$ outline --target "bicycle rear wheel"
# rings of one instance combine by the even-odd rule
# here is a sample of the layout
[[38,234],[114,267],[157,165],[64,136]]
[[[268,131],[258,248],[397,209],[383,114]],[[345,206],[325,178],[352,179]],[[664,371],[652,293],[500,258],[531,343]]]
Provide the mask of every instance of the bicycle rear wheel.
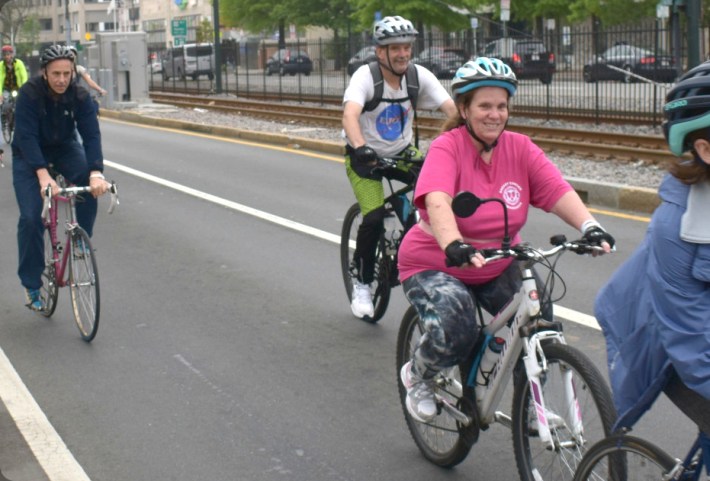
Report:
[[45,266],[42,275],[42,283],[41,294],[44,304],[44,308],[40,312],[43,316],[50,317],[54,312],[56,308],[58,296],[58,285],[56,277],[56,265],[53,256],[53,248],[49,229],[45,228],[44,237],[44,246]]
[[[465,459],[478,438],[479,430],[475,422],[466,427],[458,422],[444,410],[440,409],[440,413],[430,422],[424,424],[413,419],[406,408],[406,392],[399,375],[402,366],[409,361],[423,333],[416,310],[410,306],[403,317],[398,334],[396,358],[397,371],[397,381],[403,413],[412,438],[424,457],[434,464],[443,467],[452,467],[460,463]],[[475,409],[472,403],[474,398],[473,390],[466,385],[465,373],[470,372],[467,366],[457,366],[449,370],[440,378],[443,382],[436,389],[437,394],[469,416],[476,420]]]
[[[363,220],[359,205],[356,203],[349,208],[344,219],[341,234],[340,254],[342,274],[348,301],[352,300],[353,283],[355,268],[353,257],[358,230]],[[372,285],[374,312],[374,317],[366,317],[362,320],[373,323],[381,319],[387,309],[390,297],[391,286],[390,279],[390,268],[388,260],[384,254],[384,239],[382,238],[378,244],[376,255],[375,276]]]
[[[570,481],[584,454],[592,444],[608,436],[616,415],[610,391],[602,375],[585,355],[571,346],[553,342],[542,344],[547,363],[541,377],[544,402],[555,447],[551,449],[539,441],[535,425],[537,422],[533,397],[526,375],[515,376],[512,421],[514,451],[521,481]],[[584,427],[583,437],[580,439],[574,436],[566,422],[566,414],[575,407],[567,405],[564,378],[570,373],[573,385],[574,395]]]
[[75,320],[81,336],[84,341],[89,342],[94,339],[99,325],[100,301],[99,279],[96,261],[88,234],[78,226],[72,230],[70,248],[70,260],[69,283],[72,304]]
[[668,473],[679,463],[662,450],[653,444],[643,439],[626,435],[616,435],[600,441],[593,445],[584,456],[576,471],[573,481],[636,481],[668,479]]

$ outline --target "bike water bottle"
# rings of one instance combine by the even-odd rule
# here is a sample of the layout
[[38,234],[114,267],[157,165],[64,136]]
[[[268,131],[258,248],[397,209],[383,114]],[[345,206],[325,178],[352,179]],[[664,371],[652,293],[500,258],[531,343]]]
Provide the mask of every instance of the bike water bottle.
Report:
[[484,386],[488,384],[491,374],[496,364],[505,345],[506,341],[505,339],[501,337],[493,336],[489,341],[481,360],[476,379],[476,384],[479,385]]

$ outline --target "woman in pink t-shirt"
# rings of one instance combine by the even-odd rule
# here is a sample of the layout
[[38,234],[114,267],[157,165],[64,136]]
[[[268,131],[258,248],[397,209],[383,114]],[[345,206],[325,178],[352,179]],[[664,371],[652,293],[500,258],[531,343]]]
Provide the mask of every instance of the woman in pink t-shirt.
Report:
[[[497,197],[505,201],[509,216],[509,231],[513,245],[517,244],[531,205],[555,214],[570,225],[581,230],[585,238],[610,251],[615,241],[594,219],[579,197],[555,166],[527,136],[505,131],[509,115],[509,99],[516,92],[517,80],[511,69],[498,59],[480,57],[463,65],[456,73],[452,85],[458,116],[447,121],[441,134],[431,145],[416,186],[414,202],[421,216],[420,222],[407,233],[399,250],[399,270],[406,296],[424,322],[425,331],[411,361],[404,365],[400,374],[407,391],[406,406],[415,419],[425,422],[436,416],[436,405],[428,382],[439,370],[459,364],[468,354],[481,331],[476,316],[476,302],[490,313],[497,313],[521,286],[521,273],[516,261],[510,259],[487,264],[477,249],[500,246],[504,235],[503,214],[499,203],[484,203],[471,218],[456,218],[451,208],[452,199],[458,192],[469,191],[481,198]],[[542,316],[553,319],[550,304]],[[454,267],[446,267],[446,260]]]

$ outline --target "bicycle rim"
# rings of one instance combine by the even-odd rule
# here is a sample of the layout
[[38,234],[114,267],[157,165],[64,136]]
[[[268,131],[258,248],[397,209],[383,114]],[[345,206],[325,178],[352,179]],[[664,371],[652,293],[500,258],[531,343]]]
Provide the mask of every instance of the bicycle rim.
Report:
[[53,249],[50,231],[46,228],[44,234],[44,245],[45,267],[42,273],[42,283],[41,294],[45,308],[39,313],[46,317],[50,317],[54,312],[56,308],[58,296],[58,288],[56,276],[56,267],[53,256]]
[[[411,305],[403,317],[398,336],[397,347],[397,381],[401,405],[408,428],[415,443],[424,457],[434,464],[444,467],[451,467],[457,465],[465,459],[478,436],[478,428],[473,425],[466,427],[462,425],[443,410],[431,421],[427,423],[421,423],[413,419],[406,408],[406,390],[401,381],[399,373],[403,365],[410,360],[422,334],[418,316]],[[465,381],[460,374],[463,368],[455,367],[446,372],[446,378],[456,382],[460,388],[449,387],[435,390],[439,395],[443,397],[452,405],[456,406],[471,416],[474,410],[469,403],[468,399],[473,399],[473,393],[471,389],[465,386]]]
[[[78,227],[72,231],[72,240],[71,244],[69,282],[73,312],[78,329],[83,340],[89,342],[94,339],[98,328],[100,308],[99,283],[96,261],[89,237],[83,229]],[[78,242],[84,243],[82,249],[77,248]]]
[[[542,393],[554,443],[553,450],[540,442],[536,430],[535,405],[530,393],[530,385],[524,375],[516,376],[513,398],[513,409],[512,422],[514,450],[521,481],[571,481],[584,454],[592,444],[608,436],[616,415],[610,392],[602,375],[585,355],[570,346],[557,343],[549,343],[542,346],[547,362],[546,371],[541,375]],[[575,396],[583,424],[583,436],[576,438],[565,421],[567,412],[574,407],[565,405],[565,391],[563,377],[571,372]]]
[[8,111],[5,116],[2,126],[3,137],[6,143],[11,143],[12,139],[12,131],[13,133],[12,124],[12,119],[11,115]]
[[673,458],[656,446],[645,440],[631,436],[617,435],[603,440],[591,447],[580,464],[573,481],[639,481],[668,479],[668,473],[678,464]]
[[[363,220],[358,203],[349,208],[344,220],[341,235],[340,255],[341,261],[341,270],[348,300],[352,300],[353,283],[355,278],[356,267],[353,258],[358,230]],[[374,316],[362,318],[364,321],[374,323],[381,319],[387,309],[390,297],[389,267],[384,256],[384,239],[381,239],[377,247],[374,279],[371,288],[373,294]]]

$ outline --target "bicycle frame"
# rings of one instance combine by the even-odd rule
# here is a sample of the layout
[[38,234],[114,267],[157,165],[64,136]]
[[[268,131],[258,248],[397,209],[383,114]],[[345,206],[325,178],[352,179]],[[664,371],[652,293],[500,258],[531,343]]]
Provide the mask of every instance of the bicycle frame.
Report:
[[[67,287],[68,261],[70,254],[71,231],[79,227],[76,217],[76,208],[73,200],[74,194],[68,195],[60,195],[53,197],[50,203],[45,223],[45,228],[49,230],[53,253],[52,256],[55,268],[57,287]],[[59,242],[58,229],[58,225],[59,217],[58,208],[60,204],[65,204],[67,215],[64,223],[66,238],[63,248]]]
[[[476,384],[476,377],[480,367],[480,361],[488,344],[485,340],[477,354],[466,381],[468,386],[475,388],[476,402],[481,423],[485,426],[495,422],[510,425],[511,421],[509,417],[500,411],[495,411],[501,400],[516,364],[522,352],[527,377],[533,396],[538,424],[539,440],[553,450],[554,443],[549,426],[542,389],[541,375],[546,362],[541,346],[542,341],[566,343],[561,333],[556,330],[544,330],[525,335],[540,326],[550,329],[552,325],[540,316],[541,309],[536,281],[530,268],[526,266],[523,270],[523,280],[521,288],[510,301],[482,330],[487,340],[503,328],[512,317],[505,345],[489,377],[488,384],[484,386]],[[577,439],[581,438],[584,430],[572,380],[571,373],[567,373],[564,381],[565,403],[569,408],[564,414],[566,422]],[[473,420],[444,401],[443,406],[453,417],[467,425]]]

